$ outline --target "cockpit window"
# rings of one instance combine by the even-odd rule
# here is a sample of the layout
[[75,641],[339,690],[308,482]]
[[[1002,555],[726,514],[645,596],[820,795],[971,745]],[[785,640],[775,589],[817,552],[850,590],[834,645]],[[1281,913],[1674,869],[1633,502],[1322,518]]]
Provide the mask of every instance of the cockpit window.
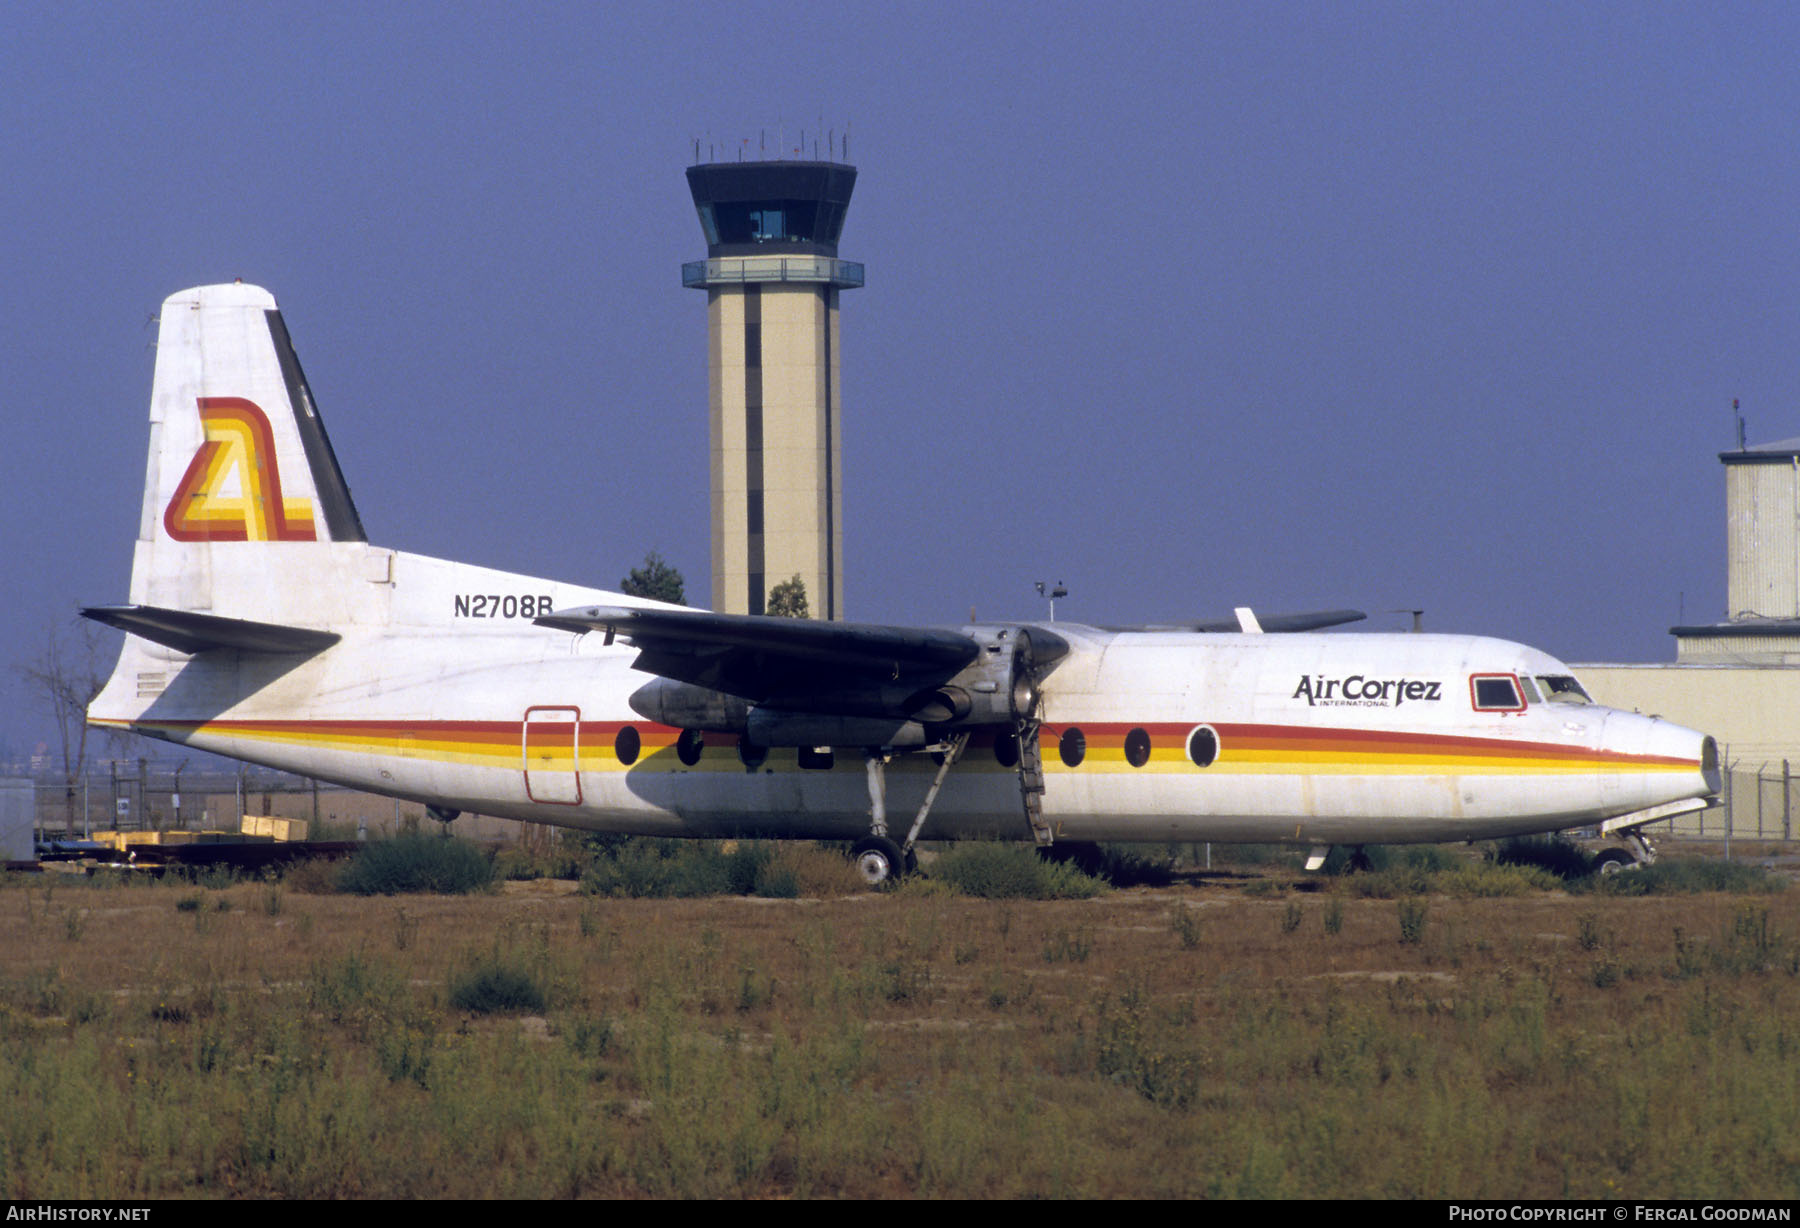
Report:
[[1542,686],[1549,702],[1584,704],[1591,703],[1591,698],[1574,677],[1565,675],[1559,676],[1539,676],[1538,681]]
[[1543,697],[1533,679],[1527,675],[1519,675],[1519,681],[1528,703],[1535,704],[1540,704],[1544,702]]
[[1470,677],[1472,704],[1477,711],[1522,711],[1526,708],[1515,676],[1510,674],[1477,674]]

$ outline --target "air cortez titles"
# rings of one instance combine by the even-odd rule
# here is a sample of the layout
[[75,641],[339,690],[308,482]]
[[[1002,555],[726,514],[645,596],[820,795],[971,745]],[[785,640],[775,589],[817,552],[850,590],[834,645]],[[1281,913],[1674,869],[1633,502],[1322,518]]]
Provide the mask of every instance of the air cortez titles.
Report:
[[1330,678],[1322,676],[1302,676],[1291,698],[1304,698],[1309,706],[1326,705],[1351,705],[1397,707],[1406,702],[1433,702],[1441,699],[1441,682],[1432,680],[1399,678],[1379,679],[1357,674],[1341,678]]

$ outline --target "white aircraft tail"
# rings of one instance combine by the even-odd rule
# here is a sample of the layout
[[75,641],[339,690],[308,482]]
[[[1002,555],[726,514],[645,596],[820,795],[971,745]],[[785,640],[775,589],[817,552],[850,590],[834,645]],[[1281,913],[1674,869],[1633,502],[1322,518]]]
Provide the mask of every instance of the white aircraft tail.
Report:
[[158,529],[171,541],[181,543],[323,541],[362,541],[366,539],[273,296],[259,287],[233,284],[192,289],[171,296],[162,306],[151,410],[152,439],[141,540],[154,540]]
[[127,648],[117,672],[127,672],[142,651],[162,659],[218,648],[281,654],[316,652],[341,638],[331,626],[368,617],[342,577],[386,578],[390,553],[371,550],[273,297],[261,288],[240,283],[191,289],[172,295],[162,305],[150,414],[151,428],[145,490],[127,605],[87,608],[86,616],[132,633],[148,643]]
[[162,308],[151,405],[149,459],[128,604],[86,607],[84,615],[132,634],[97,709],[103,719],[129,720],[161,693],[161,680],[199,654],[208,654],[209,690],[191,679],[179,705],[165,696],[159,706],[186,714],[228,706],[261,683],[228,678],[233,667],[221,653],[281,657],[266,668],[286,670],[346,638],[458,631],[513,634],[556,607],[608,596],[601,592],[378,548],[369,544],[276,303],[267,290],[239,283],[190,289],[168,297]]
[[273,556],[303,543],[362,543],[366,537],[273,296],[257,286],[231,284],[190,289],[169,297],[162,306],[151,407],[151,444],[130,599],[137,604],[191,610],[213,609],[213,575],[248,552],[264,567],[281,565]]

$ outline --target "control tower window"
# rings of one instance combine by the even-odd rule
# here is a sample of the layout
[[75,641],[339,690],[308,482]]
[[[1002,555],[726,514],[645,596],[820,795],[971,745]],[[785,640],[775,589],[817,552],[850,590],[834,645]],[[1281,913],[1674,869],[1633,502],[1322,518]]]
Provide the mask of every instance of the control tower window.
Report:
[[788,238],[785,216],[785,210],[776,208],[751,209],[749,216],[752,238],[757,242],[780,241]]
[[709,245],[810,242],[816,238],[819,207],[815,202],[789,199],[709,202],[699,207],[702,226]]
[[718,225],[712,204],[703,204],[698,206],[698,212],[705,239],[709,246],[717,246],[720,242]]

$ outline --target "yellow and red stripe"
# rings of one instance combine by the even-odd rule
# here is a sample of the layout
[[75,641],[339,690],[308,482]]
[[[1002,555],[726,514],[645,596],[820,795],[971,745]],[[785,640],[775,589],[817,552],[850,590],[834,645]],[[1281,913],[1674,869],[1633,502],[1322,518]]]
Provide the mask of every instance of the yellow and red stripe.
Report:
[[[1693,771],[1699,766],[1696,760],[1673,756],[1629,753],[1547,742],[1465,735],[1269,724],[1209,723],[1219,739],[1216,760],[1202,769],[1186,753],[1191,724],[1046,724],[1039,736],[1046,771],[1187,771],[1214,774],[1362,774],[1431,775]],[[526,743],[522,721],[401,721],[383,720],[249,720],[96,722],[131,727],[176,741],[209,736],[356,754],[382,755],[497,768],[520,769]],[[735,734],[704,734],[702,760],[692,767],[680,761],[675,747],[682,730],[649,722],[533,720],[530,726],[531,770],[573,771],[603,771],[641,766],[653,770],[740,769]],[[963,762],[974,769],[1007,770],[994,755],[995,742],[1005,734],[982,733],[973,740]],[[1065,766],[1058,753],[1062,734],[1077,728],[1085,741],[1085,755],[1075,767]],[[1149,738],[1150,754],[1142,769],[1129,766],[1125,750],[1126,737],[1140,728]],[[621,757],[621,733],[628,728],[636,733],[637,754]]]

